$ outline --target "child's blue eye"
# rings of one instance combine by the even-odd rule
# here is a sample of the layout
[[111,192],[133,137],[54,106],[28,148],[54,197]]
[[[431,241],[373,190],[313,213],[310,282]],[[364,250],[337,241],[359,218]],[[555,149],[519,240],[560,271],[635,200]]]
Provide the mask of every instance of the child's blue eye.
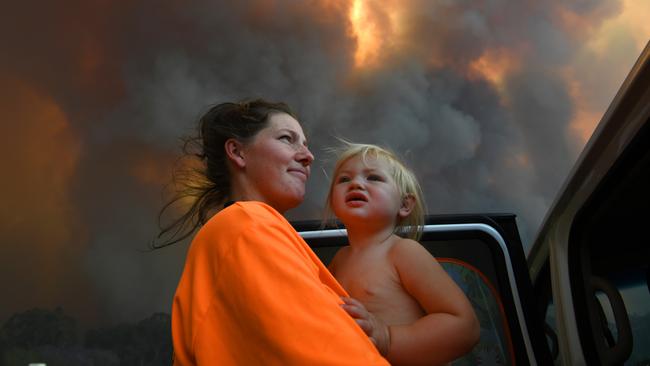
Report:
[[338,183],[344,183],[350,181],[350,178],[346,176],[340,176],[337,180]]
[[371,181],[383,181],[383,177],[377,175],[372,174],[368,176],[367,179]]

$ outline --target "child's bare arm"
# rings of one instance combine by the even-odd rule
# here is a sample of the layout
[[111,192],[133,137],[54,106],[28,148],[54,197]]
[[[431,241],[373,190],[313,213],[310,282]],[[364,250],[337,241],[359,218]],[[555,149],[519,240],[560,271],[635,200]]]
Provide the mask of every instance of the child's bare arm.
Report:
[[389,327],[378,317],[369,312],[361,302],[356,299],[348,297],[342,297],[344,304],[340,305],[356,322],[371,340],[382,356],[386,356],[390,343]]
[[451,361],[470,351],[479,339],[479,324],[473,309],[465,295],[428,251],[417,242],[405,239],[396,244],[391,253],[391,258],[398,272],[402,284],[406,291],[418,301],[427,314],[412,324],[390,326],[390,345],[387,357],[393,365],[408,364],[438,365]]

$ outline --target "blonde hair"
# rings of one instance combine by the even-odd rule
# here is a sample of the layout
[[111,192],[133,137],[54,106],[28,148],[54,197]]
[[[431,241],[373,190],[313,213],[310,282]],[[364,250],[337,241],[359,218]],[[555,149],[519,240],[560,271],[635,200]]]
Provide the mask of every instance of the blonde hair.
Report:
[[331,201],[333,188],[335,183],[335,179],[343,164],[353,157],[360,156],[365,165],[369,158],[381,159],[388,164],[389,170],[389,174],[395,183],[401,197],[403,199],[410,195],[414,200],[414,206],[410,214],[397,222],[394,232],[399,235],[410,239],[417,240],[421,237],[424,223],[425,208],[421,188],[414,173],[403,164],[395,153],[385,148],[371,144],[362,144],[341,140],[343,146],[330,150],[338,156],[328,193],[326,204],[325,221],[330,223],[334,221],[335,216],[333,212]]

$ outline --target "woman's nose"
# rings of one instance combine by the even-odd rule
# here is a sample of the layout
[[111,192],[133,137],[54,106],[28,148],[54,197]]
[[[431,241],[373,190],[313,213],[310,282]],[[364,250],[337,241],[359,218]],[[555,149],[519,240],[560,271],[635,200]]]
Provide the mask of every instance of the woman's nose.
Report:
[[314,156],[308,148],[307,146],[303,146],[297,158],[297,160],[301,162],[304,167],[310,166],[314,159]]

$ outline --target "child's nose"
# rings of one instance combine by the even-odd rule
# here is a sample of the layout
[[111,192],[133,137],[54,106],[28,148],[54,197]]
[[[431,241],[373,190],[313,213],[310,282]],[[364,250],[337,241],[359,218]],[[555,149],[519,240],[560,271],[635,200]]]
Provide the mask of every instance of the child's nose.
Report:
[[350,182],[350,189],[365,189],[365,187],[363,184],[362,180],[358,178],[353,178]]

